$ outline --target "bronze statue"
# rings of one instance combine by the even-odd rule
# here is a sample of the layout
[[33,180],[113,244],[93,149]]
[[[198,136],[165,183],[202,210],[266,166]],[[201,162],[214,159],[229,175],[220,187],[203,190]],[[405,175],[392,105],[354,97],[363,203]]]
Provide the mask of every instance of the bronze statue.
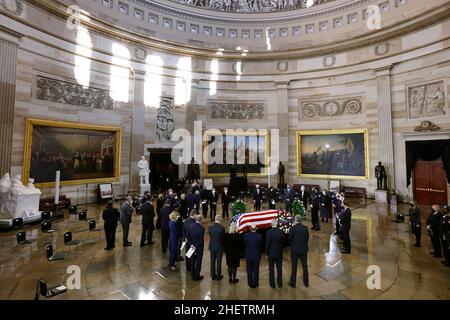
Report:
[[188,166],[188,171],[187,175],[189,180],[196,180],[200,179],[200,169],[199,164],[195,163],[194,157],[193,159],[192,157],[191,162]]
[[279,185],[281,185],[281,186],[285,184],[284,176],[285,174],[285,168],[282,162],[280,160],[278,168]]
[[[375,176],[377,179],[377,190],[386,190],[386,173],[385,168],[382,164],[380,160],[375,168]],[[384,182],[384,188],[383,185],[383,180]]]

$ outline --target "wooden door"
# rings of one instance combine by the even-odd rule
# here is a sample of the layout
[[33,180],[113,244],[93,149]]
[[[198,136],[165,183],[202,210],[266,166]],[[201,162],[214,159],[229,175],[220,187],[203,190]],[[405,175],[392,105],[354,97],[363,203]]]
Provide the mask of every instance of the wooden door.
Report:
[[414,171],[414,199],[421,205],[430,205],[447,203],[447,183],[446,174],[444,170],[442,160],[432,161],[427,161],[417,160]]

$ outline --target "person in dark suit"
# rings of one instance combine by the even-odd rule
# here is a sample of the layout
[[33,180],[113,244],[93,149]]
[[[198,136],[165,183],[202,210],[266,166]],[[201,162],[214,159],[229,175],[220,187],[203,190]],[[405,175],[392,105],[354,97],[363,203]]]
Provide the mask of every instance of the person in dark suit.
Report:
[[250,288],[257,288],[259,285],[259,266],[260,264],[263,241],[261,234],[257,233],[256,230],[257,230],[256,225],[251,225],[251,232],[246,234],[244,238],[245,255],[247,268],[248,284]]
[[292,203],[294,199],[295,193],[294,191],[289,184],[288,184],[286,189],[284,193],[285,203],[285,209],[287,212],[291,212],[292,204]]
[[195,223],[191,224],[188,231],[188,240],[195,249],[193,256],[191,256],[191,268],[190,266],[192,278],[195,282],[201,280],[204,278],[201,274],[200,276],[203,255],[204,247],[204,235],[205,229],[202,224],[202,215],[195,215]]
[[196,209],[195,204],[196,206],[195,195],[192,193],[188,193],[186,196],[186,201],[188,212],[190,212],[195,209]]
[[319,211],[320,209],[320,196],[318,191],[314,188],[312,193],[310,195],[309,201],[311,209],[311,217],[312,223],[313,225],[311,229],[316,231],[320,231]]
[[161,209],[159,216],[161,223],[161,241],[162,253],[166,253],[168,247],[170,234],[169,221],[170,221],[169,216],[170,214],[173,210],[171,206],[171,202],[170,200],[166,200],[165,206]]
[[183,227],[183,218],[182,218],[180,213],[179,212],[180,205],[175,211],[178,213],[176,222],[177,232],[177,261],[183,261],[184,259],[181,255],[181,248],[183,241],[183,235],[182,231]]
[[256,184],[255,188],[253,192],[253,197],[254,207],[255,211],[260,211],[261,209],[261,204],[263,197],[262,192],[260,188],[259,184]]
[[236,283],[240,280],[236,278],[237,270],[240,266],[240,260],[242,249],[242,241],[240,236],[237,232],[237,226],[235,222],[230,224],[229,232],[225,234],[224,239],[224,250],[226,254],[226,261],[228,269],[229,279],[229,283]]
[[300,259],[302,265],[303,271],[303,282],[306,287],[310,286],[309,285],[309,279],[307,261],[308,256],[308,252],[309,232],[307,227],[302,224],[302,219],[300,215],[296,215],[294,219],[295,219],[295,225],[290,229],[289,236],[289,241],[291,248],[291,276],[289,286],[295,289],[296,285],[297,267],[298,259]]
[[197,189],[194,193],[194,201],[195,207],[194,207],[200,215],[200,206],[201,200],[200,191],[198,190]]
[[321,221],[327,223],[328,221],[328,212],[331,200],[327,192],[328,191],[324,189],[320,195],[319,202],[320,200],[320,205]]
[[115,248],[115,236],[118,223],[120,216],[118,209],[113,207],[113,201],[108,201],[107,206],[103,211],[102,216],[104,223],[105,235],[107,244],[105,250],[110,250]]
[[421,245],[421,213],[420,208],[418,208],[415,201],[411,201],[410,204],[411,204],[411,208],[409,209],[409,213],[412,232],[415,236],[416,240],[415,247],[420,247]]
[[[196,214],[197,216],[197,211],[195,210],[191,210],[190,212],[190,216],[185,220],[183,222],[182,234],[183,234],[184,241],[186,241],[185,248],[186,252],[186,254],[189,249],[191,245],[191,244],[188,239],[188,231],[191,225],[191,224],[195,223],[195,219],[194,218]],[[185,256],[186,264],[186,270],[190,272],[191,262],[191,261],[189,257]]]
[[150,191],[145,191],[143,195],[143,198],[141,200],[141,205],[145,204],[147,202],[147,198],[150,193],[148,192]]
[[146,239],[149,245],[155,243],[152,241],[152,237],[154,228],[154,219],[155,215],[153,206],[151,202],[151,197],[148,193],[147,197],[145,197],[146,201],[141,207],[142,223],[142,229],[140,245],[141,247],[145,246],[145,243]]
[[215,218],[217,209],[217,205],[219,196],[214,187],[211,191],[211,192],[209,195],[210,213],[210,221],[212,222]]
[[215,223],[209,227],[210,244],[209,245],[210,254],[211,262],[211,274],[212,280],[217,280],[219,281],[223,279],[222,270],[222,265],[223,245],[225,232],[225,228],[221,225],[222,217],[219,215],[215,217]]
[[271,209],[276,209],[277,197],[277,190],[275,190],[271,185],[268,192],[268,208]]
[[272,228],[267,232],[266,237],[266,254],[268,255],[269,269],[269,281],[271,288],[275,288],[275,283],[274,270],[275,264],[277,269],[277,284],[280,289],[282,286],[282,268],[283,252],[283,248],[284,232],[277,227],[277,219],[272,219]]
[[229,217],[229,207],[230,197],[227,186],[226,188],[225,186],[221,195],[222,211],[222,217]]
[[160,193],[158,196],[156,203],[156,208],[157,218],[156,225],[156,229],[160,229],[160,219],[159,217],[161,209],[164,207],[165,203],[165,197],[163,193]]
[[350,254],[351,252],[351,242],[350,238],[351,220],[352,213],[346,202],[344,200],[343,205],[343,209],[340,215],[340,219],[342,234],[344,249],[342,252],[346,254]]
[[302,203],[305,209],[306,210],[308,202],[308,193],[305,189],[305,187],[306,186],[302,185],[300,191],[298,195],[298,198]]
[[427,220],[427,230],[430,236],[430,239],[434,250],[433,255],[433,257],[437,258],[441,258],[442,256],[441,244],[439,238],[439,226],[442,215],[440,211],[440,206],[438,205],[433,205],[432,208],[432,212]]
[[178,209],[178,213],[179,212],[182,219],[187,219],[189,215],[188,202],[187,204],[186,195],[184,193],[180,195],[180,201]]
[[133,213],[132,201],[133,201],[131,196],[128,196],[126,201],[125,201],[121,207],[121,214],[120,221],[122,226],[123,232],[123,247],[127,247],[132,245],[132,243],[128,241],[129,229],[129,227],[132,221],[132,211]]
[[209,202],[209,195],[210,191],[208,190],[203,186],[200,195],[202,210],[203,217],[205,218],[207,217]]
[[441,208],[442,217],[439,226],[439,235],[444,256],[444,260],[442,262],[446,267],[450,267],[450,248],[448,247],[447,236],[447,235],[450,231],[450,218],[449,207],[446,205],[442,205]]

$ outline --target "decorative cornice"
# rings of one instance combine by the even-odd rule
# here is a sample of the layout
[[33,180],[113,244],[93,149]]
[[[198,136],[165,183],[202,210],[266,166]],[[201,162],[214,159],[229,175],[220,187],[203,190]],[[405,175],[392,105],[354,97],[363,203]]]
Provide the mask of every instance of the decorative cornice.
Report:
[[258,17],[248,17],[252,14],[246,14],[239,18],[232,17],[228,18],[215,14],[214,11],[208,10],[201,10],[204,12],[198,13],[179,9],[170,4],[166,5],[152,0],[127,0],[129,1],[146,7],[153,11],[195,21],[223,25],[264,26],[278,24],[283,24],[297,22],[309,21],[317,18],[337,14],[375,1],[377,0],[357,0],[344,4],[338,4],[334,7],[306,13],[304,12],[297,12],[300,10],[293,10],[294,14],[289,17],[276,17],[266,18],[277,13],[264,13],[264,17],[259,14],[254,14]]
[[[437,7],[431,8],[427,11],[414,16],[383,29],[379,30],[347,40],[331,44],[313,46],[306,48],[283,50],[268,52],[251,52],[245,57],[242,56],[242,52],[235,50],[224,50],[220,60],[233,60],[238,59],[244,61],[255,61],[272,59],[276,60],[285,59],[297,59],[324,55],[346,51],[386,41],[430,26],[450,17],[450,2],[447,2]],[[94,32],[135,45],[157,50],[183,55],[194,56],[200,58],[218,58],[216,52],[216,48],[208,48],[172,42],[151,38],[138,32],[135,32],[92,16],[89,16],[90,21],[81,20],[81,23]],[[67,5],[64,4],[57,0],[28,0],[28,2],[33,4],[40,8],[65,20],[69,16],[66,12]],[[48,30],[45,30],[32,24],[25,20],[5,14],[10,18],[28,26],[69,42],[73,42],[73,39],[66,39]],[[428,43],[417,47],[424,47],[433,43]],[[433,42],[440,42],[441,40]]]

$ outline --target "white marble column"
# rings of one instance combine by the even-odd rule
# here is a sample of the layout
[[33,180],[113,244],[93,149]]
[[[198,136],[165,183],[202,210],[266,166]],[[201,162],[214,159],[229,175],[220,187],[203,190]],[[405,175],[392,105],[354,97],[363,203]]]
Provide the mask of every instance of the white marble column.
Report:
[[12,141],[13,131],[14,112],[15,100],[16,76],[17,54],[17,44],[4,40],[0,36],[0,104],[1,108],[0,117],[0,175],[10,172],[11,166]]
[[392,65],[374,69],[376,73],[377,87],[378,120],[378,161],[381,161],[385,167],[387,175],[387,179],[386,183],[388,189],[395,189],[395,167],[394,160],[393,137],[392,112],[391,93],[391,79],[390,72]]

